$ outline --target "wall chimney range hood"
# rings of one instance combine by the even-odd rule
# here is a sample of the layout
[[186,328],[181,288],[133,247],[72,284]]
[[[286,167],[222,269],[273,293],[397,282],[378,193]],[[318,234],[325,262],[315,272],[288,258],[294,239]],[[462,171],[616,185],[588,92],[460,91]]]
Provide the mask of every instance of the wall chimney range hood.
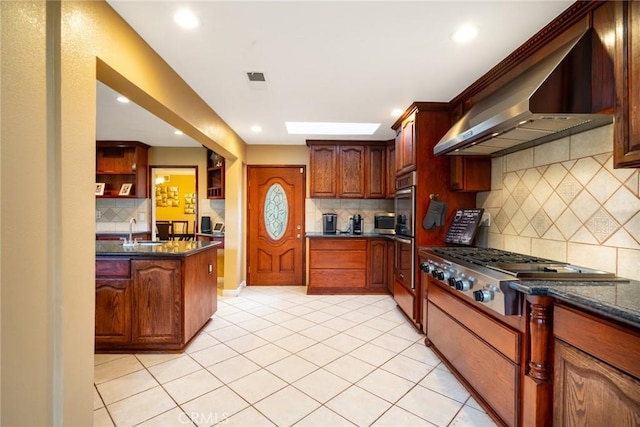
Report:
[[[599,49],[597,57],[603,61],[602,76],[594,74],[593,79],[613,79],[613,67],[611,59],[591,30],[587,30],[581,35],[554,51],[521,74],[491,94],[477,102],[447,133],[434,148],[434,155],[482,155],[499,156],[611,123],[614,117],[610,110],[606,114],[597,112],[612,108],[615,97],[613,84],[594,85],[592,78],[592,60],[595,48]],[[591,87],[597,87],[600,92],[594,93]]]

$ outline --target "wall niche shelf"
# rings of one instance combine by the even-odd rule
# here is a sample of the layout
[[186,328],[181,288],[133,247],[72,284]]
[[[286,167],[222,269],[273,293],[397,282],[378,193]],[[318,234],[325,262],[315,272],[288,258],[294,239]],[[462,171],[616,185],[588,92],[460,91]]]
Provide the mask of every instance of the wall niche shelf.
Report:
[[225,159],[210,149],[207,149],[207,199],[225,199]]

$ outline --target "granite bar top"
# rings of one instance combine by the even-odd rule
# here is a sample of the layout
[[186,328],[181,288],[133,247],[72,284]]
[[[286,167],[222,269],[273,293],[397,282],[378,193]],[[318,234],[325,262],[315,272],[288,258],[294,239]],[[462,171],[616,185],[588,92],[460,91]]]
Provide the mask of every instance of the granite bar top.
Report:
[[140,257],[181,257],[190,255],[213,247],[222,246],[221,242],[209,241],[171,241],[141,242],[138,246],[132,247],[124,247],[121,241],[98,241],[95,242],[96,256],[117,256]]
[[640,329],[640,281],[632,280],[628,281],[521,281],[508,283],[511,288],[527,294],[552,296],[558,300],[577,306],[587,311],[635,326]]
[[360,234],[340,233],[340,232],[333,234],[325,234],[321,232],[307,232],[305,235],[306,238],[386,238],[393,239],[394,235],[375,233],[365,233]]

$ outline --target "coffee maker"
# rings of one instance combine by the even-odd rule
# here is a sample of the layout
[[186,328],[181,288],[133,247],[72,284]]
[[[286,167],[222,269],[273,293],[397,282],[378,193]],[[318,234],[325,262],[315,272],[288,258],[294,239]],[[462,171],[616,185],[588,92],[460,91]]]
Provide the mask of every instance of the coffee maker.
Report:
[[355,214],[352,218],[352,234],[362,234],[363,222],[363,220],[360,214]]
[[337,228],[337,215],[334,213],[326,213],[324,214],[323,215],[323,222],[322,220],[323,228],[323,233],[326,234],[336,234]]

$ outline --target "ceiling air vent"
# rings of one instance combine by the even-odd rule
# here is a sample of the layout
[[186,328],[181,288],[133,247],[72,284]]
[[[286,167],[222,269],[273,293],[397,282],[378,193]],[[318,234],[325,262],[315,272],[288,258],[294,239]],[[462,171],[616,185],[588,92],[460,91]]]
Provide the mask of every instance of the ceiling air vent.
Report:
[[247,72],[247,75],[250,82],[266,82],[265,78],[264,73],[258,72]]

